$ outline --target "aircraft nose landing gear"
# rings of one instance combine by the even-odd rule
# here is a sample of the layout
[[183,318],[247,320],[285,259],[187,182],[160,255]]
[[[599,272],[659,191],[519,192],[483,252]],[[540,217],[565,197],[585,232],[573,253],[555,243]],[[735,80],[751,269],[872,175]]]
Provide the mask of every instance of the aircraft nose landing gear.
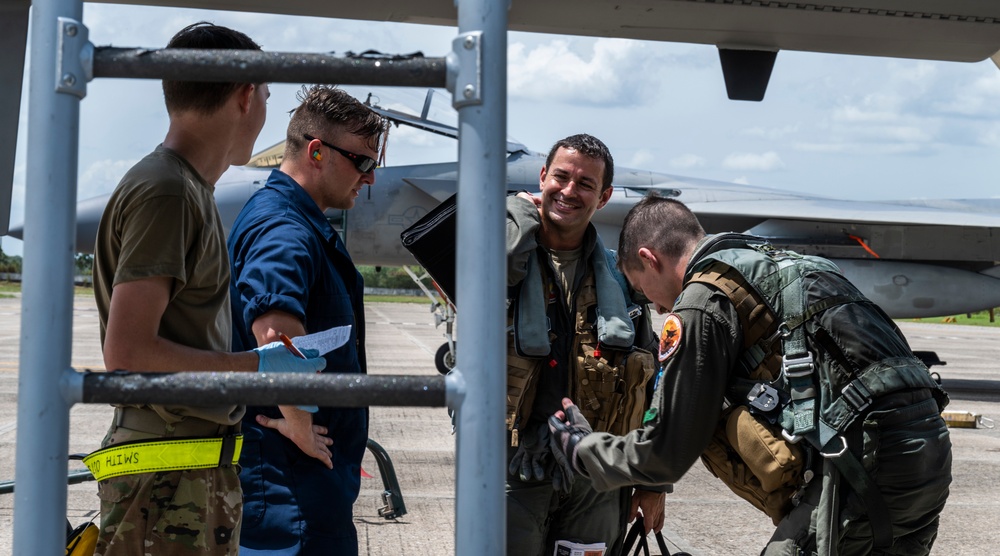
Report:
[[[435,364],[439,374],[446,375],[456,367],[456,342],[454,338],[454,324],[456,316],[455,306],[441,288],[430,276],[426,271],[420,277],[405,264],[402,268],[407,272],[413,281],[423,292],[431,302],[431,309],[435,319],[435,326],[439,327],[442,323],[446,325],[446,329],[444,335],[446,342],[440,346],[435,355]],[[431,284],[436,291],[437,296],[422,282],[426,278],[431,278]]]
[[435,356],[435,364],[439,373],[446,376],[455,367],[456,357],[454,349],[454,342],[450,341],[440,345]]

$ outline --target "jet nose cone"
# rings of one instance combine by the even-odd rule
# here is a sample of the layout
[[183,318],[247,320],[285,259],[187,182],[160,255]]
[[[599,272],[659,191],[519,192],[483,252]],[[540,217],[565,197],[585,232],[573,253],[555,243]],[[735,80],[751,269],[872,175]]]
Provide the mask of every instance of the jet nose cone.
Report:
[[8,231],[6,235],[22,240],[23,240],[23,223],[18,222],[11,226]]
[[76,253],[93,253],[98,227],[106,205],[110,198],[110,194],[91,198],[77,203],[76,246]]
[[[79,253],[93,253],[98,226],[105,207],[111,195],[104,195],[82,201],[77,204],[77,218],[75,251]],[[24,240],[24,222],[18,222],[11,226],[7,234],[12,237]]]

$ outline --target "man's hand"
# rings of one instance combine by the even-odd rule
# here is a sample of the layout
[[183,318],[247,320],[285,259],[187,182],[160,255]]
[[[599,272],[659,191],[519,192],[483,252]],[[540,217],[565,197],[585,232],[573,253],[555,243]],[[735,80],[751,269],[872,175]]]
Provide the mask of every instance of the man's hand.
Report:
[[532,194],[526,191],[521,191],[515,196],[531,201],[536,207],[540,207],[542,202],[541,197]]
[[320,372],[326,365],[326,360],[319,356],[319,351],[312,349],[304,349],[300,351],[305,358],[300,358],[293,354],[280,342],[272,342],[254,349],[259,358],[258,367],[258,372],[289,373],[297,373]]
[[549,418],[550,439],[554,458],[562,471],[564,478],[573,476],[574,472],[582,473],[576,454],[578,444],[583,437],[593,432],[592,427],[569,398],[563,398],[562,402],[564,410],[557,412]]
[[549,429],[547,423],[542,423],[538,426],[526,427],[521,435],[518,449],[510,462],[508,469],[509,474],[517,476],[523,481],[535,480],[540,481],[546,477],[550,463],[551,449],[549,439]]
[[648,491],[639,489],[635,489],[631,498],[631,506],[628,521],[633,521],[641,511],[646,535],[651,531],[656,532],[660,532],[664,524],[665,513],[664,509],[665,505],[665,493]]
[[278,406],[285,418],[281,419],[272,419],[263,415],[256,415],[256,422],[264,427],[276,430],[294,443],[305,454],[318,460],[325,465],[328,469],[332,469],[332,454],[329,447],[333,445],[333,440],[325,435],[329,433],[326,427],[313,424],[311,414],[291,406]]

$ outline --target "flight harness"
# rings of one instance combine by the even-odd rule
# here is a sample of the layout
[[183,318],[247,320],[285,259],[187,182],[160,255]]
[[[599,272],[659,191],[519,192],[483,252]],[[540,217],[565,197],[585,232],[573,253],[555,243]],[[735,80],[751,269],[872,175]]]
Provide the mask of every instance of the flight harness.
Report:
[[[588,271],[576,289],[575,309],[570,326],[573,338],[570,350],[570,383],[566,387],[583,414],[597,431],[623,435],[634,429],[641,427],[646,398],[646,384],[654,374],[654,357],[649,351],[635,347],[616,347],[601,341],[600,318],[597,325],[590,315],[595,309],[600,316],[596,271],[602,271],[615,280],[606,286],[620,290],[626,305],[625,310],[634,337],[637,321],[645,317],[641,307],[631,302],[627,282],[615,269],[617,259],[614,251],[605,249],[599,241],[594,249],[603,251],[607,270],[599,269]],[[554,338],[548,318],[543,322],[525,322],[525,316],[512,309],[508,314],[507,387],[506,426],[511,432],[511,446],[519,445],[519,427],[524,413],[532,408],[540,373],[551,360],[544,357],[522,354],[518,348],[516,330],[525,325],[532,325],[551,342]],[[520,289],[520,285],[510,289],[510,299],[516,299]],[[548,274],[544,273],[544,286],[539,290],[548,291]],[[593,257],[596,264],[601,263],[599,254]]]
[[[237,433],[239,426],[227,427],[208,422],[199,422],[200,428],[229,429],[220,436],[193,436],[171,437],[124,442],[100,449],[83,458],[83,462],[98,481],[125,475],[156,472],[230,467],[238,463],[243,443],[243,435]],[[127,428],[155,434],[164,434],[166,425],[153,411],[134,408],[116,408],[116,423]],[[183,420],[174,432],[188,433]],[[126,416],[130,417],[129,422],[123,422]],[[158,420],[158,425],[150,425]]]
[[[868,511],[875,547],[891,547],[893,537],[887,507],[871,476],[849,449],[845,432],[876,398],[904,389],[930,388],[940,407],[947,405],[947,397],[916,357],[902,357],[880,360],[859,371],[838,391],[824,392],[820,398],[827,405],[817,408],[817,390],[820,385],[839,389],[838,379],[830,375],[828,365],[816,358],[806,337],[805,323],[827,310],[840,305],[871,302],[856,290],[828,297],[807,305],[801,279],[809,273],[841,273],[833,263],[824,259],[776,249],[760,237],[727,233],[715,240],[717,250],[697,260],[688,281],[711,284],[730,297],[740,317],[746,340],[740,363],[750,378],[736,380],[727,391],[728,400],[746,406],[752,414],[779,425],[785,441],[793,446],[803,439],[823,458],[832,462],[854,492],[863,499]],[[813,474],[807,470],[798,489],[800,493]],[[734,489],[741,496],[753,501]]]

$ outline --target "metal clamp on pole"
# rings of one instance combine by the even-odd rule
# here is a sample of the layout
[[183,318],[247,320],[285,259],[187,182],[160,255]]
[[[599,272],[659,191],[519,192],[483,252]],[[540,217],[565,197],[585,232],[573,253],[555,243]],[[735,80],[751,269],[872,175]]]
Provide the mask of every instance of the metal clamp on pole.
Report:
[[457,109],[467,106],[482,104],[482,31],[460,33],[453,41],[453,49],[447,58],[447,87],[453,94],[453,106]]
[[86,83],[93,78],[93,68],[94,46],[88,41],[89,33],[88,28],[80,22],[70,18],[59,17],[57,27],[58,31],[57,42],[58,50],[55,77],[55,90],[59,93],[73,94],[82,99],[86,96]]

